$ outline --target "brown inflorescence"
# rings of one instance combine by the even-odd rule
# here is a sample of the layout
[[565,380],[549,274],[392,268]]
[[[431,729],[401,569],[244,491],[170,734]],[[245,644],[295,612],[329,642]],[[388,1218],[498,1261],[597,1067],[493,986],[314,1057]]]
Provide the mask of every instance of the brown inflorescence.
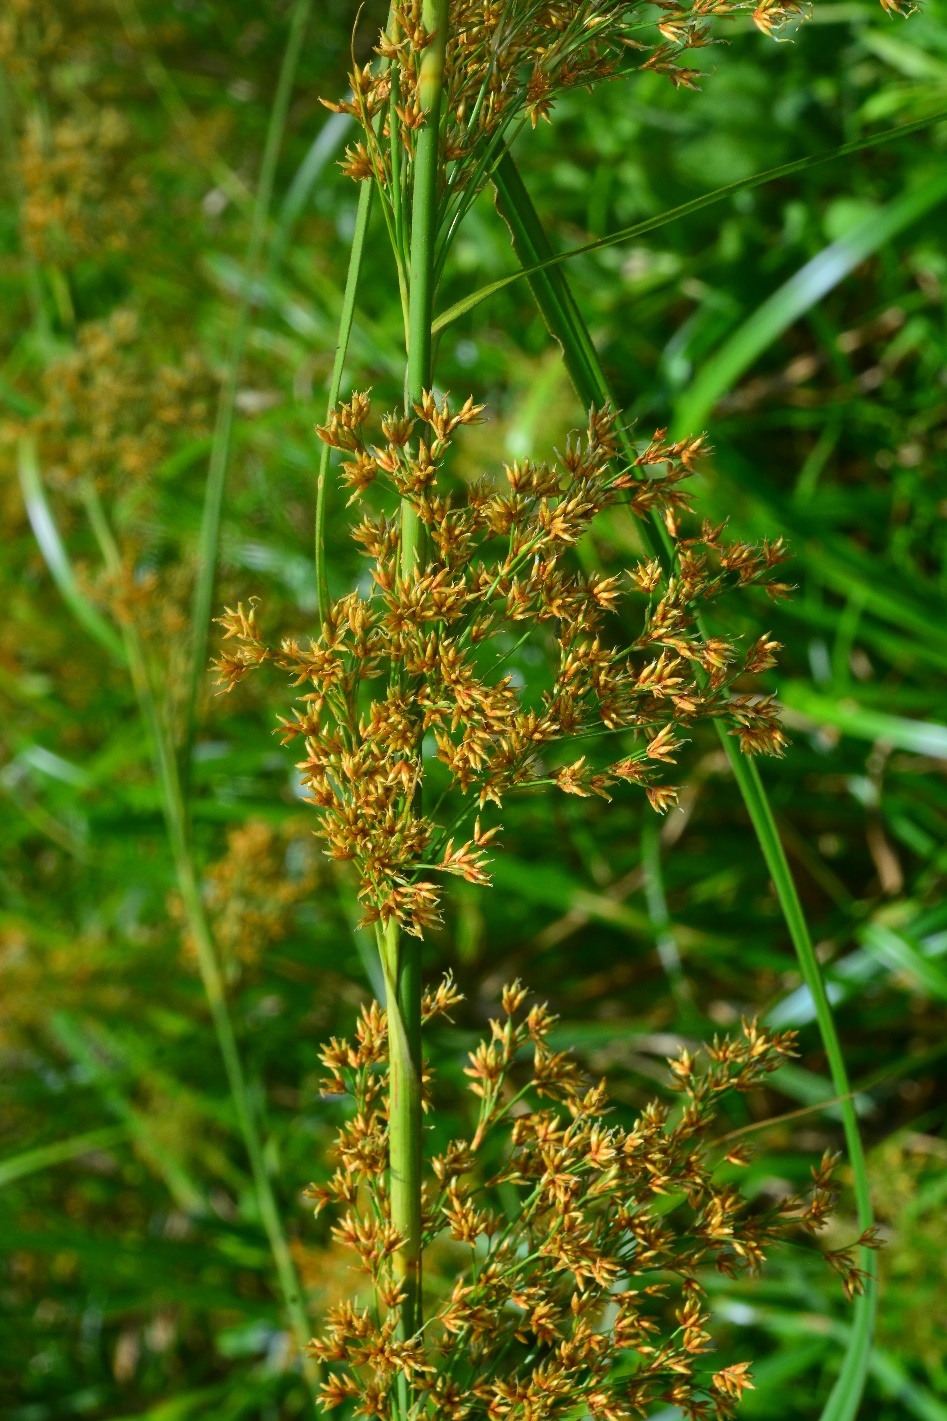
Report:
[[320,877],[316,849],[302,815],[276,827],[256,817],[228,830],[226,853],[207,869],[205,894],[215,938],[227,974],[257,970],[267,950],[283,941],[293,927],[297,906],[311,898],[318,887]]
[[[689,498],[683,484],[705,444],[700,438],[670,442],[659,429],[629,467],[619,459],[615,417],[610,410],[590,410],[587,430],[551,462],[507,464],[501,482],[482,479],[459,501],[439,488],[454,431],[478,418],[481,408],[468,399],[459,409],[427,393],[414,409],[382,418],[379,445],[366,439],[370,399],[360,393],[335,410],[320,436],[343,454],[342,475],[356,501],[378,481],[415,508],[425,531],[425,559],[405,575],[399,564],[399,519],[366,512],[353,536],[372,563],[370,590],[352,592],[333,603],[319,636],[270,648],[259,629],[253,604],[224,614],[225,649],[215,665],[227,690],[268,659],[289,672],[302,694],[292,717],[282,721],[285,738],[302,737],[306,752],[299,768],[330,856],[355,863],[367,921],[396,921],[414,935],[437,922],[440,890],[433,873],[487,883],[486,849],[497,828],[484,829],[475,815],[517,793],[549,785],[571,794],[608,796],[622,782],[640,784],[659,813],[674,803],[675,788],[661,780],[695,721],[721,717],[748,753],[779,753],[784,740],[772,698],[734,691],[733,682],[771,665],[777,644],[766,635],[744,650],[720,637],[703,637],[696,626],[697,609],[735,587],[761,586],[774,598],[789,590],[772,572],[786,557],[782,542],[726,543],[722,528],[706,524],[691,537],[680,531]],[[642,561],[621,577],[582,572],[573,550],[599,513],[620,503],[636,517],[662,515],[675,549],[672,567]],[[527,639],[543,651],[549,667],[544,687],[531,692],[516,681],[508,664]],[[425,782],[431,779],[442,797],[430,807]],[[616,736],[621,756],[606,753]]]
[[119,495],[148,482],[182,435],[195,438],[208,432],[217,387],[203,358],[192,348],[178,364],[154,362],[148,333],[134,309],[118,308],[105,320],[87,322],[79,327],[75,346],[50,363],[43,375],[42,409],[11,432],[27,432],[37,440],[46,474],[53,485],[70,490],[91,480],[102,494]]
[[[681,62],[688,52],[714,43],[711,21],[739,16],[754,8],[743,0],[696,0],[689,5],[673,0],[657,0],[656,6],[617,0],[452,0],[444,68],[445,98],[444,157],[452,166],[448,185],[453,192],[483,183],[490,164],[483,159],[520,124],[548,118],[555,101],[564,93],[619,76],[638,67],[665,75],[676,86],[697,88],[701,71]],[[354,67],[350,76],[351,96],[339,102],[323,100],[330,108],[352,114],[361,126],[363,138],[348,149],[343,168],[356,181],[374,176],[388,192],[396,183],[391,150],[393,141],[411,164],[425,112],[419,87],[423,57],[435,37],[423,24],[421,0],[392,5],[391,17],[375,48],[380,63]],[[801,0],[764,0],[752,16],[759,28],[770,35],[805,12]]]
[[[74,345],[48,364],[42,376],[42,403],[34,414],[0,423],[0,459],[13,461],[20,439],[34,441],[47,484],[79,503],[101,496],[108,510],[116,542],[116,564],[89,571],[79,560],[78,574],[87,596],[104,605],[121,625],[135,624],[139,631],[153,638],[167,660],[170,645],[185,646],[192,567],[155,555],[161,537],[154,514],[161,483],[155,479],[163,463],[183,441],[207,437],[217,381],[196,349],[189,350],[179,362],[156,361],[150,342],[151,333],[134,310],[119,308],[104,320],[82,323]],[[167,678],[168,687],[177,687],[177,676]]]
[[[606,1083],[588,1081],[570,1054],[553,1050],[548,1039],[556,1020],[544,1005],[526,1006],[526,991],[517,981],[503,990],[502,1012],[466,1067],[478,1114],[471,1138],[452,1141],[432,1162],[424,1197],[425,1322],[421,1332],[405,1339],[397,1329],[401,1294],[391,1262],[397,1246],[384,1167],[387,1159],[387,1028],[385,1012],[375,1003],[363,1010],[354,1043],[333,1039],[322,1052],[326,1091],[351,1101],[350,1118],[338,1134],[335,1174],[307,1191],[317,1206],[337,1209],[333,1238],[358,1254],[360,1270],[370,1279],[373,1306],[334,1305],[310,1350],[327,1367],[322,1396],[327,1408],[354,1402],[354,1415],[409,1418],[433,1415],[457,1421],[547,1421],[584,1412],[603,1421],[631,1421],[660,1401],[676,1405],[690,1421],[723,1421],[751,1382],[747,1362],[714,1369],[704,1273],[710,1268],[731,1277],[758,1269],[768,1248],[798,1226],[815,1233],[825,1221],[834,1197],[831,1156],[815,1168],[812,1191],[784,1198],[770,1209],[750,1211],[741,1192],[716,1174],[721,1162],[745,1163],[745,1152],[714,1143],[714,1124],[722,1096],[756,1088],[793,1052],[794,1033],[770,1033],[745,1020],[740,1036],[713,1041],[701,1063],[685,1050],[669,1064],[680,1107],[651,1103],[628,1129],[611,1121]],[[424,1000],[424,1019],[450,1011],[460,997],[449,977]],[[829,1260],[843,1272],[847,1291],[862,1286],[848,1249]]]
[[69,267],[92,254],[128,251],[129,235],[140,220],[149,195],[146,177],[132,168],[131,128],[117,108],[103,107],[86,116],[70,115],[51,125],[34,114],[26,124],[19,142],[18,175],[22,191],[20,213],[24,246],[36,261]]

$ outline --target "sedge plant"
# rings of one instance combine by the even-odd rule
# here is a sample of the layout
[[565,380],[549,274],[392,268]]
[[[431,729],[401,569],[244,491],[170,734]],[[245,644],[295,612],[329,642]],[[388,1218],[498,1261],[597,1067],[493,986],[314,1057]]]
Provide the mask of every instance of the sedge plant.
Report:
[[[588,332],[523,190],[508,147],[523,126],[547,118],[558,95],[643,67],[692,88],[700,77],[686,53],[714,42],[715,25],[750,8],[740,4],[662,5],[656,21],[644,6],[588,1],[494,4],[418,0],[393,6],[371,62],[352,71],[350,97],[329,106],[353,115],[361,129],[342,166],[362,188],[319,476],[315,546],[321,629],[308,642],[267,643],[252,604],[224,613],[225,647],[216,665],[226,690],[266,660],[289,672],[302,693],[284,735],[303,738],[302,776],[329,856],[354,866],[365,923],[375,927],[386,1005],[363,1018],[356,1047],[335,1043],[326,1054],[334,1089],[353,1091],[357,1115],[339,1139],[342,1167],[328,1196],[349,1208],[338,1235],[355,1248],[372,1279],[372,1308],[343,1307],[314,1354],[349,1368],[324,1382],[324,1401],[381,1417],[635,1415],[661,1396],[695,1418],[729,1414],[745,1374],[699,1380],[692,1362],[705,1348],[696,1269],[715,1251],[704,1221],[719,1213],[730,1261],[758,1262],[774,1221],[735,1238],[736,1202],[678,1159],[675,1179],[695,1214],[704,1252],[683,1223],[674,1265],[687,1297],[665,1344],[651,1349],[636,1305],[609,1302],[617,1280],[647,1270],[648,1250],[636,1255],[632,1216],[650,1228],[647,1190],[632,1206],[617,1158],[628,1142],[600,1121],[606,1097],[580,1088],[570,1062],[548,1071],[544,1028],[515,1022],[523,992],[509,988],[506,1020],[471,1064],[483,1118],[453,1162],[432,1161],[440,1192],[424,1193],[422,1018],[451,1005],[452,984],[424,1005],[419,941],[438,920],[443,874],[487,885],[496,813],[509,796],[548,789],[607,798],[628,784],[640,786],[659,814],[675,801],[663,772],[697,720],[712,719],[722,731],[817,1003],[837,1085],[848,1087],[818,973],[759,780],[745,758],[783,750],[775,703],[747,688],[779,648],[767,634],[747,649],[705,630],[706,605],[757,584],[777,599],[789,591],[775,571],[787,555],[782,541],[730,542],[723,528],[692,523],[686,479],[707,445],[702,435],[641,439],[621,423]],[[473,396],[454,402],[435,391],[435,294],[460,224],[486,183],[493,182],[520,260],[589,410],[586,433],[547,461],[524,460],[483,476],[460,501],[447,490],[453,440],[483,413]],[[361,256],[374,201],[380,205],[393,253],[405,324],[405,404],[378,418],[366,391],[338,400]],[[363,514],[353,536],[371,562],[370,588],[329,599],[324,547],[331,450],[342,454],[341,477]],[[704,1100],[731,1085],[747,1089],[791,1044],[747,1024],[743,1041],[714,1047],[715,1063],[737,1062],[736,1078],[675,1066],[690,1095],[683,1138],[700,1133]],[[650,550],[622,580],[580,572],[575,549],[601,512],[620,503],[632,513]],[[428,1316],[421,1263],[447,1219],[451,1239],[472,1246],[470,1281]],[[615,1220],[574,1211],[580,1251],[540,1247],[538,1273],[519,1267],[556,1210],[586,1194],[592,1199],[624,1198]],[[531,1090],[554,1097],[563,1115],[528,1107],[486,1175],[478,1157],[490,1128]],[[518,687],[507,663],[526,641],[546,659],[540,691]],[[485,1200],[504,1184],[527,1190],[500,1215],[479,1209],[462,1179],[480,1170]],[[835,1416],[853,1415],[864,1373],[868,1310],[859,1343]],[[796,4],[762,3],[752,17],[770,35],[801,13]],[[503,1340],[482,1319],[511,1307],[533,1318]],[[518,1050],[532,1043],[536,1075],[520,1090],[507,1089]],[[811,1224],[825,1215],[826,1164],[816,1171],[815,1204],[790,1208]],[[863,1165],[858,1177],[863,1249],[874,1243]],[[864,1274],[847,1251],[835,1258],[850,1293],[860,1291]],[[459,1381],[458,1350],[468,1349],[479,1370]],[[673,1154],[676,1135],[660,1120],[655,1141]],[[861,1161],[853,1115],[846,1122],[850,1153]],[[587,1149],[605,1139],[601,1162],[590,1167]]]

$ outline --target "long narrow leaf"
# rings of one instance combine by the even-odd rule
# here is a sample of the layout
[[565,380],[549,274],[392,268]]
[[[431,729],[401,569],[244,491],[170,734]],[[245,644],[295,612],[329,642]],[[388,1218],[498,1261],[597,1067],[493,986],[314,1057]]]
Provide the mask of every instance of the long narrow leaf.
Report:
[[[729,737],[724,737],[724,746],[760,844],[797,955],[802,975],[815,1007],[816,1018],[828,1062],[832,1083],[838,1096],[849,1159],[852,1169],[859,1228],[868,1229],[874,1220],[867,1166],[848,1076],[832,1012],[806,919],[756,764],[740,753]],[[840,1372],[821,1417],[821,1421],[853,1421],[859,1406],[868,1372],[877,1300],[875,1255],[863,1248],[858,1262],[867,1276],[865,1292],[855,1301],[852,1329]]]
[[935,1000],[947,1003],[947,971],[936,961],[924,956],[905,935],[881,923],[872,923],[860,935],[860,941],[867,950],[886,966],[898,973],[905,974],[920,986],[923,992]]
[[673,424],[679,433],[695,430],[702,426],[715,403],[781,334],[866,259],[884,247],[894,236],[947,198],[947,172],[942,172],[904,193],[880,211],[869,216],[803,266],[794,276],[773,293],[696,373],[676,409]]
[[126,660],[122,640],[109,623],[81,591],[62,539],[46,498],[39,467],[35,443],[31,437],[24,436],[18,441],[17,460],[18,472],[26,510],[33,532],[50,574],[65,603],[81,625],[121,664]]
[[0,1160],[0,1188],[28,1175],[41,1172],[60,1163],[70,1162],[94,1151],[109,1149],[132,1138],[133,1131],[130,1126],[120,1125],[105,1127],[29,1150]]
[[936,723],[920,721],[867,708],[848,698],[839,700],[816,691],[804,682],[789,682],[780,687],[780,697],[787,706],[815,724],[830,726],[856,738],[873,742],[880,741],[895,748],[947,761],[947,726]]
[[557,254],[550,251],[541,258],[521,263],[520,270],[486,285],[456,303],[438,316],[433,327],[435,333],[445,328],[493,295],[519,280],[556,267],[567,260],[631,240],[721,201],[727,197],[853,154],[871,149],[919,131],[947,118],[947,110],[910,123],[886,130],[867,139],[841,145],[821,154],[812,155],[731,183],[610,235]]
[[270,250],[269,265],[274,269],[285,251],[294,228],[312,194],[321,173],[337,151],[352,123],[351,115],[340,113],[330,115],[317,134],[285,195],[278,214]]
[[[867,1168],[841,1047],[806,920],[755,762],[742,754],[720,726],[722,740],[777,893],[780,905],[803,975],[815,1005],[818,1024],[829,1065],[832,1084],[840,1103],[847,1148],[853,1174],[859,1223],[863,1229],[872,1225],[873,1217]],[[860,1264],[868,1276],[866,1291],[856,1302],[853,1328],[841,1370],[821,1421],[853,1421],[865,1385],[875,1312],[874,1259],[869,1250],[862,1250]],[[609,396],[608,385],[587,329],[577,346],[575,331],[577,323],[585,324],[574,302],[563,306],[553,288],[533,286],[534,296],[543,303],[543,317],[565,350],[570,348],[569,368],[583,402],[604,404]],[[498,206],[505,217],[512,206],[519,209],[510,222],[517,257],[527,272],[541,266],[548,239],[539,245],[530,241],[529,233],[540,225],[530,200],[509,154],[505,154],[496,170],[495,183]],[[655,534],[655,548],[661,546]]]

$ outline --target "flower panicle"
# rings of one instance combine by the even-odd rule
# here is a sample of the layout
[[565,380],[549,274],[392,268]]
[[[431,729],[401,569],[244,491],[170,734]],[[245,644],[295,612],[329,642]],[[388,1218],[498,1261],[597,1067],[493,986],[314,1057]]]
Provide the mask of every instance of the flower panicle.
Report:
[[[253,602],[225,610],[223,650],[215,665],[227,691],[267,661],[287,673],[298,694],[296,704],[279,722],[281,739],[303,743],[298,769],[305,797],[314,806],[326,854],[355,867],[366,923],[397,923],[418,936],[438,925],[444,877],[486,885],[496,825],[461,832],[464,820],[501,807],[509,796],[551,785],[567,794],[608,798],[624,783],[640,785],[656,813],[667,813],[679,790],[665,779],[699,720],[721,718],[747,753],[781,753],[785,740],[774,698],[743,688],[746,678],[771,667],[779,644],[766,635],[744,652],[723,637],[703,638],[696,623],[700,607],[736,590],[759,586],[772,592],[774,573],[787,555],[781,542],[727,541],[724,527],[705,523],[686,537],[680,526],[688,504],[686,481],[707,447],[702,437],[670,441],[659,428],[629,464],[620,455],[616,415],[610,408],[590,409],[585,430],[548,461],[518,460],[469,487],[464,500],[444,489],[446,469],[458,431],[482,418],[482,405],[424,393],[411,409],[387,412],[375,440],[370,394],[358,391],[334,409],[318,435],[341,454],[341,477],[364,507],[352,536],[371,565],[370,583],[331,603],[318,635],[267,644]],[[640,518],[663,514],[675,549],[670,570],[654,558],[613,577],[579,571],[570,552],[604,511],[618,504]],[[406,574],[400,564],[400,515],[365,506],[371,486],[412,506],[425,530],[425,557]],[[526,640],[544,655],[552,674],[537,700],[512,673],[511,664]],[[568,754],[578,737],[605,745],[616,733],[624,737],[623,754],[609,761],[600,750]],[[445,810],[439,814],[419,792],[433,776]]]
[[[452,1141],[432,1160],[424,1197],[425,1267],[430,1296],[423,1330],[405,1339],[398,1323],[403,1297],[390,1263],[399,1240],[390,1223],[389,1191],[383,1162],[386,1124],[371,1093],[383,1064],[380,1008],[365,1009],[374,1049],[335,1040],[322,1053],[331,1066],[353,1073],[349,1117],[338,1133],[338,1170],[310,1196],[339,1213],[333,1236],[354,1253],[371,1286],[375,1307],[334,1307],[310,1349],[328,1368],[323,1393],[327,1408],[355,1401],[357,1414],[388,1417],[402,1377],[420,1417],[433,1404],[438,1414],[488,1421],[527,1414],[549,1421],[573,1415],[579,1401],[591,1417],[637,1417],[658,1403],[680,1406],[690,1416],[728,1419],[752,1381],[748,1361],[714,1369],[706,1363],[713,1346],[704,1273],[709,1265],[731,1276],[755,1270],[788,1233],[824,1217],[832,1194],[832,1156],[814,1169],[812,1193],[753,1213],[737,1189],[719,1180],[713,1127],[727,1092],[756,1088],[794,1049],[794,1033],[772,1033],[747,1020],[738,1035],[715,1040],[700,1059],[683,1050],[670,1066],[685,1107],[674,1114],[655,1100],[630,1123],[616,1120],[604,1081],[590,1080],[573,1057],[551,1046],[556,1017],[517,981],[503,989],[500,1014],[489,1023],[489,1035],[470,1053],[467,1073],[478,1121],[470,1138]],[[866,1236],[826,1257],[848,1291],[858,1285],[854,1249],[877,1241]],[[460,1000],[452,978],[426,994],[426,1010],[446,1012]],[[669,1195],[681,1201],[670,1214],[662,1204]],[[638,1356],[636,1367],[620,1366],[624,1354]]]
[[[556,102],[566,94],[623,76],[635,67],[664,76],[674,87],[699,90],[704,74],[687,56],[721,41],[719,22],[740,18],[749,10],[756,28],[770,39],[781,40],[812,13],[807,0],[691,0],[659,0],[655,7],[638,0],[568,0],[537,4],[535,0],[451,0],[444,69],[441,145],[451,195],[476,192],[501,143],[519,124],[549,121]],[[422,24],[420,0],[392,5],[390,22],[377,39],[374,61],[352,67],[346,98],[321,100],[331,110],[354,117],[362,137],[347,148],[340,167],[354,181],[375,180],[388,200],[397,204],[397,161],[413,162],[419,135],[428,121],[421,89],[423,59],[436,36]],[[908,14],[907,0],[879,0],[889,13]]]

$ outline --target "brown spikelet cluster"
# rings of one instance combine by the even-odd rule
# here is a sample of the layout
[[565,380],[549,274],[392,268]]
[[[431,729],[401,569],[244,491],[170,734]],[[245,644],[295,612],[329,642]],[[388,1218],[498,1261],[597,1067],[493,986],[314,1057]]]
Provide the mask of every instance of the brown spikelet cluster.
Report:
[[[523,123],[548,119],[557,97],[641,69],[663,74],[677,87],[698,88],[702,73],[685,62],[688,52],[716,43],[713,23],[749,14],[759,31],[775,40],[812,10],[803,0],[692,0],[656,0],[654,6],[620,0],[451,0],[445,62],[443,158],[452,166],[446,183],[452,196],[481,186],[500,143],[509,139]],[[401,154],[410,167],[419,131],[425,126],[421,73],[424,55],[435,41],[434,32],[425,28],[421,0],[392,5],[390,20],[375,46],[376,62],[352,67],[350,98],[323,103],[357,118],[364,136],[347,150],[342,169],[357,182],[373,176],[397,208],[402,177]],[[903,14],[902,0],[880,0],[885,11]]]
[[[434,1158],[424,1203],[425,1321],[422,1331],[405,1339],[398,1329],[401,1296],[391,1263],[399,1239],[392,1226],[387,1176],[387,1038],[385,1013],[375,1004],[363,1010],[354,1044],[334,1039],[322,1052],[328,1092],[351,1101],[350,1117],[338,1135],[335,1174],[309,1191],[318,1208],[335,1207],[334,1240],[354,1251],[371,1284],[374,1306],[362,1309],[348,1301],[332,1308],[311,1351],[328,1367],[322,1395],[327,1409],[350,1403],[356,1416],[410,1418],[434,1415],[456,1421],[551,1421],[583,1413],[607,1421],[631,1421],[660,1401],[677,1406],[690,1421],[730,1418],[743,1390],[752,1385],[745,1362],[715,1370],[703,1273],[709,1267],[730,1276],[758,1269],[769,1246],[797,1226],[818,1230],[832,1202],[831,1160],[823,1160],[810,1195],[789,1197],[767,1212],[750,1212],[739,1190],[715,1177],[720,1158],[742,1163],[746,1155],[713,1145],[712,1128],[722,1096],[755,1088],[793,1051],[793,1033],[770,1034],[746,1021],[740,1036],[712,1042],[701,1064],[686,1052],[670,1063],[681,1106],[653,1103],[628,1127],[612,1122],[605,1083],[590,1083],[571,1057],[548,1044],[555,1019],[542,1004],[525,1009],[526,991],[515,982],[503,991],[503,1013],[470,1058],[467,1073],[477,1105],[475,1129]],[[425,1000],[425,1018],[450,1010],[459,996],[449,979]]]
[[86,322],[78,330],[75,347],[48,365],[43,375],[42,405],[36,415],[14,428],[13,433],[26,432],[36,438],[45,475],[51,483],[67,490],[91,480],[101,492],[124,493],[148,480],[182,433],[194,438],[208,431],[215,385],[197,351],[187,354],[180,365],[155,363],[136,311],[120,308],[104,320]]
[[33,443],[44,482],[77,505],[101,498],[106,506],[115,544],[115,559],[94,558],[90,567],[77,557],[77,574],[87,596],[102,606],[122,625],[134,624],[159,650],[164,670],[162,681],[170,698],[180,691],[187,647],[188,609],[192,567],[189,560],[168,558],[159,519],[154,516],[161,485],[154,479],[162,464],[185,440],[199,438],[209,431],[216,383],[201,356],[193,349],[177,362],[155,358],[148,329],[134,310],[120,308],[105,320],[82,323],[77,332],[75,345],[47,364],[42,376],[41,399],[35,413],[0,422],[0,461],[15,464],[18,442],[24,438]]
[[[150,181],[142,169],[136,136],[122,109],[119,77],[127,48],[116,54],[114,9],[97,0],[70,0],[68,7],[59,0],[6,0],[0,11],[0,70],[4,71],[8,158],[7,176],[15,194],[22,247],[32,260],[57,269],[62,276],[80,262],[127,252],[154,199]],[[66,310],[70,299],[60,280],[56,300],[66,325],[72,325]]]
[[[587,430],[551,462],[508,464],[499,480],[481,479],[460,502],[440,490],[452,435],[481,412],[470,400],[457,410],[427,394],[413,411],[384,417],[379,445],[368,443],[369,399],[359,394],[335,411],[320,437],[343,453],[342,476],[356,498],[379,482],[411,505],[424,529],[424,560],[403,573],[399,560],[399,520],[384,513],[365,515],[353,535],[371,562],[371,584],[335,602],[318,637],[269,649],[258,628],[253,606],[226,612],[225,649],[216,666],[227,689],[267,659],[289,672],[302,694],[293,718],[284,721],[285,738],[303,737],[306,754],[299,767],[330,856],[355,862],[368,922],[396,920],[416,935],[437,921],[439,893],[435,872],[486,883],[485,850],[496,829],[482,830],[474,815],[512,794],[552,785],[569,794],[605,796],[622,781],[642,785],[659,812],[673,804],[675,790],[660,780],[695,721],[723,717],[746,751],[779,752],[783,739],[772,700],[731,692],[733,680],[771,664],[776,644],[765,637],[743,653],[722,638],[702,639],[694,623],[698,608],[732,588],[760,584],[774,597],[788,590],[770,575],[786,555],[781,543],[727,544],[718,526],[685,538],[679,524],[688,502],[683,483],[704,445],[700,438],[669,443],[659,430],[628,468],[619,460],[614,415],[592,409]],[[640,563],[621,577],[582,572],[573,550],[599,513],[621,502],[637,517],[661,513],[676,548],[669,577],[658,561]],[[549,669],[543,687],[527,693],[509,665],[527,640],[540,650]]]
[[214,925],[214,935],[225,965],[231,973],[256,967],[267,949],[280,942],[290,931],[297,906],[311,897],[319,882],[317,855],[307,824],[298,819],[276,827],[257,817],[227,831],[227,852],[207,871],[205,883],[206,902]]
[[20,213],[24,246],[36,260],[69,267],[84,257],[127,250],[130,234],[140,220],[148,193],[147,179],[132,167],[131,129],[121,113],[113,107],[102,107],[89,114],[71,114],[50,125],[36,114],[27,122],[19,144],[18,173],[22,194]]
[[[451,0],[445,63],[445,108],[444,157],[453,165],[448,184],[453,192],[482,183],[487,167],[483,157],[522,123],[548,118],[557,96],[628,72],[632,66],[664,74],[677,86],[696,88],[701,74],[681,61],[689,51],[712,43],[709,20],[739,14],[748,7],[739,0],[695,0],[691,5],[661,0],[656,7],[620,0]],[[391,19],[376,45],[377,62],[351,71],[351,98],[327,106],[355,115],[364,137],[347,151],[344,169],[357,181],[374,175],[388,191],[398,182],[390,150],[392,143],[412,161],[417,134],[425,122],[420,86],[422,61],[435,36],[423,24],[421,0],[393,5]],[[801,8],[792,0],[761,27],[771,30]]]

